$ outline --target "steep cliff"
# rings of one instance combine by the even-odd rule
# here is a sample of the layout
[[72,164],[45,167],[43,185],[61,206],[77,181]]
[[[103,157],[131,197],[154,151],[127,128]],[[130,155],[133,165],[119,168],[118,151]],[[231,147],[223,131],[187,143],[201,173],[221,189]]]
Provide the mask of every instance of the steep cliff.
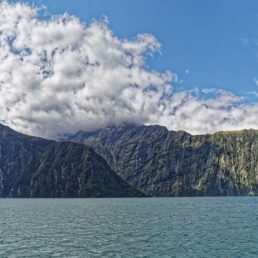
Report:
[[108,165],[104,159],[97,154],[90,148],[82,144],[65,142],[59,143],[34,137],[27,136],[16,132],[7,127],[0,125],[0,197],[120,197],[143,196],[143,193],[130,186],[113,171]]
[[122,177],[129,183],[138,188],[143,190],[152,195],[159,196],[214,196],[237,195],[258,195],[258,131],[252,130],[247,130],[232,132],[221,132],[209,135],[202,135],[194,136],[182,131],[177,132],[169,131],[164,127],[158,126],[144,126],[126,125],[119,127],[108,127],[98,131],[89,133],[81,132],[67,138],[71,141],[80,142],[93,147],[97,153],[104,157],[111,167]]

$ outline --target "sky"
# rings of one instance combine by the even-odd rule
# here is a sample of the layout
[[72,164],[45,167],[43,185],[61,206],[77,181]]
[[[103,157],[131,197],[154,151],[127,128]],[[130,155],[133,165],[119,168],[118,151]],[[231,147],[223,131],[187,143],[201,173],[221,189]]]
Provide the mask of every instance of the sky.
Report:
[[95,19],[100,19],[105,15],[108,19],[112,30],[116,36],[123,38],[133,38],[140,33],[146,33],[153,34],[161,44],[161,55],[157,54],[153,59],[148,62],[149,66],[160,71],[169,70],[176,72],[183,81],[181,87],[188,89],[197,88],[222,88],[238,94],[248,91],[254,91],[258,89],[255,80],[258,76],[258,2],[254,0],[219,0],[215,1],[211,0],[126,0],[122,1],[114,0],[61,0],[54,0],[25,1],[29,3],[46,5],[50,14],[59,14],[65,12],[78,16],[88,24]]
[[26,0],[26,5],[19,1],[3,1],[0,12],[0,121],[20,131],[51,138],[64,133],[73,133],[79,130],[93,130],[114,123],[131,122],[149,124],[161,124],[172,130],[185,130],[194,134],[212,133],[221,130],[237,130],[247,128],[258,128],[258,2],[254,0],[219,0],[215,1],[209,0],[90,0],[81,1],[77,0],[46,0],[36,1]]

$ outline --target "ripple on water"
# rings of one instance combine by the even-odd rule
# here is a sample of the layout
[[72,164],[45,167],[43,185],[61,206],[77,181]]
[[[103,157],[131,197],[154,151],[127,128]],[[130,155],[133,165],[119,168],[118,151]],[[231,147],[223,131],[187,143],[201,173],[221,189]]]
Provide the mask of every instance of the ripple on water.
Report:
[[0,199],[0,257],[145,257],[258,257],[258,235],[256,231],[258,227],[258,197],[243,197],[221,198],[159,198],[133,199]]

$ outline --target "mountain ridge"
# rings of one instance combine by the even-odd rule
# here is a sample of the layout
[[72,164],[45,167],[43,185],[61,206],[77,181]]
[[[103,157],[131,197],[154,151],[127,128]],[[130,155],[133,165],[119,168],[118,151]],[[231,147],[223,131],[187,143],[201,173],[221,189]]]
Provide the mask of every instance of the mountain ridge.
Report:
[[101,157],[91,148],[80,144],[68,142],[57,142],[38,137],[34,137],[19,133],[4,125],[0,125],[0,197],[136,197],[145,196],[144,193],[132,187],[119,177],[108,165],[105,160]]
[[134,186],[145,191],[151,195],[160,196],[196,196],[247,195],[258,195],[258,150],[258,131],[253,129],[246,129],[239,131],[222,131],[212,134],[196,135],[192,135],[184,131],[170,131],[166,128],[158,125],[146,126],[143,125],[139,126],[130,124],[128,125],[108,127],[94,132],[79,132],[67,140],[83,143],[94,148],[123,179]]

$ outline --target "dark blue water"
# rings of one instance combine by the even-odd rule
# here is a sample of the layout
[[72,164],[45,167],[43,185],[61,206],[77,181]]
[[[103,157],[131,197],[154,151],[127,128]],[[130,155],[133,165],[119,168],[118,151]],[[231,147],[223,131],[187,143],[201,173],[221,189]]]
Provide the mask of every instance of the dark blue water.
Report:
[[0,257],[112,257],[258,257],[258,198],[250,197],[234,197],[232,198],[158,198],[136,199],[0,199]]

